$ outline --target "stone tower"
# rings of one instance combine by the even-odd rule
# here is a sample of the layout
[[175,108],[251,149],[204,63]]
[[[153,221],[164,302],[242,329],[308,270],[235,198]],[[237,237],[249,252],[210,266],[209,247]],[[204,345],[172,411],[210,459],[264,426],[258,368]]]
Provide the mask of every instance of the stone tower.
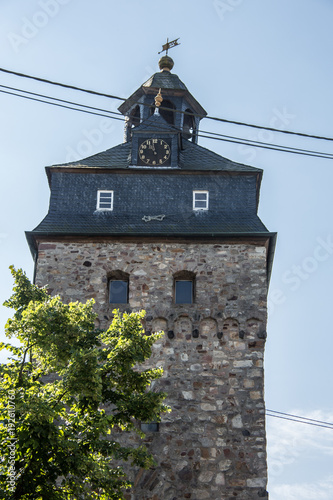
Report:
[[161,423],[140,423],[146,432],[146,441],[158,464],[154,470],[133,472],[134,490],[127,498],[134,500],[222,500],[251,500],[268,496],[266,489],[267,478],[263,361],[266,334],[267,290],[276,234],[268,231],[257,215],[262,170],[233,162],[198,145],[198,126],[206,113],[176,74],[172,73],[173,60],[165,55],[160,61],[160,69],[118,108],[125,116],[125,142],[103,152],[79,161],[46,168],[51,190],[50,208],[45,218],[27,237],[36,264],[35,279],[38,285],[48,284],[51,293],[58,293],[67,301],[94,298],[101,328],[109,326],[114,307],[124,311],[146,310],[146,332],[164,330],[165,336],[155,347],[150,363],[164,367],[164,377],[157,382],[159,389],[167,391],[172,412],[164,416]]

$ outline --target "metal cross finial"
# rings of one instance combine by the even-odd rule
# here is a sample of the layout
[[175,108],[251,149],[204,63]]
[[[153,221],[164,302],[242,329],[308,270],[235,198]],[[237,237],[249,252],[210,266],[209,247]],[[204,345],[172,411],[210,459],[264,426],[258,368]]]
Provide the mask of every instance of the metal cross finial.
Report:
[[161,52],[166,51],[166,55],[168,54],[168,50],[174,47],[181,44],[179,43],[178,42],[179,38],[176,39],[170,42],[168,41],[168,37],[167,39],[167,43],[163,45],[162,46],[162,51],[158,52],[158,54],[163,53]]

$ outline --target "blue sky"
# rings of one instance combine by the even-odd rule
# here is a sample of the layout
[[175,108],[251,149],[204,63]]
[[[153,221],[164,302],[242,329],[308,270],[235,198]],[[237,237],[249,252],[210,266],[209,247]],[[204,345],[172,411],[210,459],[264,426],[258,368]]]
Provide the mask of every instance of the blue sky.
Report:
[[[333,2],[329,0],[196,0],[146,0],[100,1],[78,0],[1,0],[1,61],[0,67],[119,96],[127,97],[157,70],[158,52],[168,36],[170,40],[180,37],[181,45],[170,52],[175,62],[174,71],[211,116],[321,136],[333,137],[332,63],[333,43]],[[235,161],[264,169],[259,214],[269,230],[279,232],[269,296],[269,321],[265,363],[267,408],[333,422],[332,386],[333,368],[332,360],[333,340],[331,323],[333,263],[332,195],[333,161],[329,160],[260,149],[201,138],[200,144]],[[30,101],[0,93],[1,173],[1,209],[0,232],[1,271],[0,295],[1,302],[10,296],[12,284],[8,266],[22,267],[32,278],[33,264],[23,231],[33,229],[47,213],[49,193],[44,166],[84,157],[120,143],[123,138],[123,123]],[[271,500],[327,500],[333,498],[332,451],[332,431],[268,418],[269,488]],[[203,120],[201,129],[277,144],[333,153],[333,141],[320,141]],[[0,72],[0,84],[20,88],[115,111],[118,102],[11,76]],[[4,324],[10,311],[1,308],[0,321]]]

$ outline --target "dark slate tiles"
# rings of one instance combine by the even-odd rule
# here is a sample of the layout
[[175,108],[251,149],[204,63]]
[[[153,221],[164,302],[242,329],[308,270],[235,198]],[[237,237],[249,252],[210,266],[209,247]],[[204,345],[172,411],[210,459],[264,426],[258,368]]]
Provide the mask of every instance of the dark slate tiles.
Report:
[[177,75],[172,73],[168,71],[164,71],[153,74],[141,87],[149,87],[165,89],[183,90],[187,90],[187,88]]
[[[180,152],[178,166],[181,170],[210,171],[246,172],[262,172],[262,170],[257,168],[237,163],[221,156],[203,147],[183,139],[183,148]],[[130,167],[131,163],[131,147],[130,143],[123,143],[100,153],[76,162],[59,165],[52,165],[55,167],[75,167],[80,168],[89,167],[111,169],[126,169]],[[152,118],[150,125],[152,129],[157,122],[157,118]]]
[[142,212],[135,215],[131,214],[115,214],[111,212],[96,212],[92,214],[78,214],[68,213],[48,214],[40,224],[34,229],[33,233],[38,234],[46,233],[51,234],[95,234],[106,235],[119,234],[128,235],[132,234],[185,235],[196,235],[248,233],[267,233],[268,231],[256,214],[250,215],[243,213],[231,214],[223,213],[191,213],[175,215],[166,215],[160,220],[153,219],[158,214],[149,216]]

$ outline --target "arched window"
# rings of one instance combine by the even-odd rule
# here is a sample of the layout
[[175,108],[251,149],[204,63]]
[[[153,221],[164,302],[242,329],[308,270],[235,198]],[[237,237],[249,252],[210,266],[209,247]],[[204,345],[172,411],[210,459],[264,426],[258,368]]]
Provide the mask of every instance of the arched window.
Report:
[[189,140],[192,139],[192,142],[195,142],[196,128],[195,122],[195,118],[191,110],[188,107],[185,112],[184,116],[183,125],[183,137]]
[[195,291],[195,273],[189,271],[183,270],[185,271],[180,271],[174,274],[174,300],[175,304],[190,304],[194,303]]
[[108,283],[109,303],[114,304],[127,304],[129,295],[129,274],[119,270],[111,272],[108,276]]
[[140,124],[140,109],[139,105],[136,105],[134,109],[131,111],[130,116],[130,125],[131,127],[135,127]]
[[135,127],[140,124],[140,109],[139,105],[136,105],[132,110],[128,116],[126,116],[125,123],[125,141],[129,141],[131,139],[132,133],[132,128]]
[[161,108],[168,108],[166,109],[160,109],[160,113],[167,123],[174,125],[174,113],[175,107],[171,101],[167,100],[163,100],[162,105],[161,103]]

